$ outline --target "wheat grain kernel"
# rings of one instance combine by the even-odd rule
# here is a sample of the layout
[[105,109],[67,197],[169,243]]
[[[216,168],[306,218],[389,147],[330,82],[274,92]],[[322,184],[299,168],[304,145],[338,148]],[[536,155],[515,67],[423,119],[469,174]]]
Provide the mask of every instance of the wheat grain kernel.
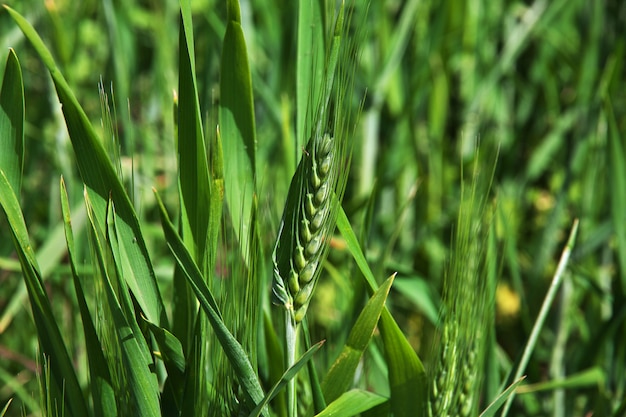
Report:
[[317,261],[312,261],[303,268],[299,275],[299,282],[303,285],[307,284],[308,283],[312,280],[314,275],[317,268]]

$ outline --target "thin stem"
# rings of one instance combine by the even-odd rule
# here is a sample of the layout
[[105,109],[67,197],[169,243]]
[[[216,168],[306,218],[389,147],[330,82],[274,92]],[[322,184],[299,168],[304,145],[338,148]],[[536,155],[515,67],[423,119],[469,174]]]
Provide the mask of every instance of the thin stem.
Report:
[[[549,311],[551,304],[555,297],[561,283],[563,281],[565,268],[569,260],[570,255],[573,248],[579,223],[577,218],[572,227],[566,246],[563,251],[553,279],[551,285],[545,298],[538,316],[532,330],[515,375],[513,379],[515,381],[521,377],[530,359],[531,355]],[[505,404],[501,417],[505,417],[509,410],[515,395],[515,390]]]
[[[295,364],[296,356],[297,332],[297,325],[294,318],[292,310],[288,309],[285,312],[285,342],[286,348],[285,365],[285,369],[288,369]],[[297,417],[296,386],[296,378],[295,376],[287,383],[287,401],[288,417]]]

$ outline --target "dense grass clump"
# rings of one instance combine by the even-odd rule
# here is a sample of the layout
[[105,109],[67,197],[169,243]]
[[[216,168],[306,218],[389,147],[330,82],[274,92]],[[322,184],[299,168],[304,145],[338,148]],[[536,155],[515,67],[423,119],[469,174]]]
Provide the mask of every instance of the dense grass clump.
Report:
[[625,72],[626,6],[625,2],[547,1],[332,1],[46,1],[11,1],[0,13],[0,415],[75,416],[237,415],[490,416],[622,416],[626,411],[626,127]]

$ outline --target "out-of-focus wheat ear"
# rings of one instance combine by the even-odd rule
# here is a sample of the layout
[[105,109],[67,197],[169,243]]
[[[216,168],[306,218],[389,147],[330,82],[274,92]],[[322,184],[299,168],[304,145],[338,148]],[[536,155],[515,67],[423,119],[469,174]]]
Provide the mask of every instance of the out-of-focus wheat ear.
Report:
[[469,188],[463,183],[457,224],[454,233],[449,269],[444,278],[443,300],[445,308],[442,316],[441,339],[430,388],[429,403],[429,417],[453,415],[465,417],[477,415],[487,336],[493,312],[493,296],[491,288],[487,283],[487,269],[490,261],[487,257],[488,237],[491,227],[493,205],[487,204],[491,183],[493,176],[481,175],[478,164],[481,160],[477,157]]

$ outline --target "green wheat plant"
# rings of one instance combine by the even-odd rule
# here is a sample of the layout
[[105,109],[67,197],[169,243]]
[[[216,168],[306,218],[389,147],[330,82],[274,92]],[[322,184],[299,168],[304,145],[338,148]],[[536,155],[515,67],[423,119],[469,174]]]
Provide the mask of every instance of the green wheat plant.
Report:
[[0,10],[0,264],[0,416],[18,416],[191,416],[306,417],[568,416],[623,417],[626,409],[626,228],[626,102],[623,97],[626,3],[576,0],[490,1],[251,0],[82,0],[10,0]]
[[[325,61],[323,81],[315,83],[321,87],[320,103],[309,103],[312,120],[304,126],[309,139],[290,185],[277,239],[273,253],[274,273],[272,288],[274,302],[285,309],[285,326],[286,366],[291,367],[295,361],[297,342],[297,327],[304,318],[319,277],[322,265],[328,251],[331,236],[334,232],[337,210],[341,202],[349,170],[349,154],[351,138],[354,134],[349,104],[355,68],[350,56],[354,51],[344,33],[350,22],[350,14],[345,18],[343,5],[337,17],[328,55]],[[295,415],[296,396],[295,381],[291,381],[287,395],[291,414]]]

